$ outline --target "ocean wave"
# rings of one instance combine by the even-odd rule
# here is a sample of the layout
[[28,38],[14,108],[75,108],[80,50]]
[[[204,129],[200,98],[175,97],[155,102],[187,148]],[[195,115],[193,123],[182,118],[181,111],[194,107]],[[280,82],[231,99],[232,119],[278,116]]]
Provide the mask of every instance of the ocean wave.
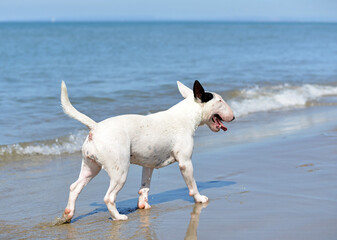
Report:
[[337,86],[306,84],[299,86],[295,86],[288,84],[284,84],[282,85],[261,87],[257,86],[250,88],[240,90],[239,93],[236,91],[235,97],[229,100],[228,103],[232,108],[236,117],[238,117],[254,113],[285,109],[304,107],[313,101],[326,96],[337,96]]
[[79,152],[87,134],[88,134],[88,131],[83,130],[74,134],[70,134],[66,136],[50,140],[31,142],[19,143],[8,145],[4,145],[0,146],[0,155],[1,159],[5,159],[11,157],[20,157],[35,155],[51,156],[65,154],[69,154]]

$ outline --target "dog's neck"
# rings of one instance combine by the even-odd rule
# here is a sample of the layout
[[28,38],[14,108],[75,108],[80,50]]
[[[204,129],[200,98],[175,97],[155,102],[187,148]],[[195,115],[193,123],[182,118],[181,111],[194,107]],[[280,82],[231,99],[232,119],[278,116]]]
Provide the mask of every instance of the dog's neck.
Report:
[[188,97],[180,102],[169,109],[170,112],[174,114],[174,118],[178,119],[180,124],[184,125],[184,127],[189,128],[194,133],[198,127],[198,126],[203,125],[203,113],[202,108],[200,104],[196,103],[193,97]]

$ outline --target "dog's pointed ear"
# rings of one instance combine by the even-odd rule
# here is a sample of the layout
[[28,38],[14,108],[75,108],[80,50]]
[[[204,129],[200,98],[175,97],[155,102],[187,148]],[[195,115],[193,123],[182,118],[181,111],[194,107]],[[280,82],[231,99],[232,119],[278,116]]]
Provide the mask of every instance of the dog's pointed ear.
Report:
[[193,91],[189,88],[185,86],[185,85],[178,81],[177,82],[177,83],[179,91],[184,98],[186,98],[193,95]]
[[194,97],[197,99],[200,99],[198,100],[202,101],[202,97],[205,93],[204,89],[198,80],[195,80],[193,88]]

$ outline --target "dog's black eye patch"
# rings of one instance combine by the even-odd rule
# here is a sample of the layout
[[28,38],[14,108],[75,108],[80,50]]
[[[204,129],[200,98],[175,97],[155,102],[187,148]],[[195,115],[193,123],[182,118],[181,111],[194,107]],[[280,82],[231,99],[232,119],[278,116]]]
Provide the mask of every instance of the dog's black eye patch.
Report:
[[203,94],[201,98],[201,102],[204,102],[202,103],[206,102],[211,101],[209,100],[213,99],[213,94],[208,92],[207,92],[203,93]]

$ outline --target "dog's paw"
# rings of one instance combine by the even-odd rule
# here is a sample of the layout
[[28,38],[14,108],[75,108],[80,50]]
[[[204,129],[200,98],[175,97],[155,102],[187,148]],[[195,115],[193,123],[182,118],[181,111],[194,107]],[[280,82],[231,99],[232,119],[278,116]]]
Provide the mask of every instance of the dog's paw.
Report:
[[123,221],[127,220],[129,218],[127,216],[123,214],[120,214],[114,218],[114,220]]
[[195,202],[198,203],[204,203],[208,202],[208,197],[207,197],[203,195],[196,195],[195,198]]
[[148,204],[148,200],[147,196],[145,196],[141,195],[140,197],[139,195],[138,204],[138,208],[141,209],[149,209],[152,207]]
[[56,226],[59,225],[70,223],[70,221],[66,221],[68,220],[63,216],[61,217],[57,217],[52,223],[52,225]]
[[138,202],[138,208],[141,209],[150,209],[151,207],[148,203],[144,201],[145,202]]
[[64,211],[63,216],[63,220],[64,218],[65,222],[70,223],[71,220],[74,214],[74,210],[72,210],[68,208],[67,207]]

